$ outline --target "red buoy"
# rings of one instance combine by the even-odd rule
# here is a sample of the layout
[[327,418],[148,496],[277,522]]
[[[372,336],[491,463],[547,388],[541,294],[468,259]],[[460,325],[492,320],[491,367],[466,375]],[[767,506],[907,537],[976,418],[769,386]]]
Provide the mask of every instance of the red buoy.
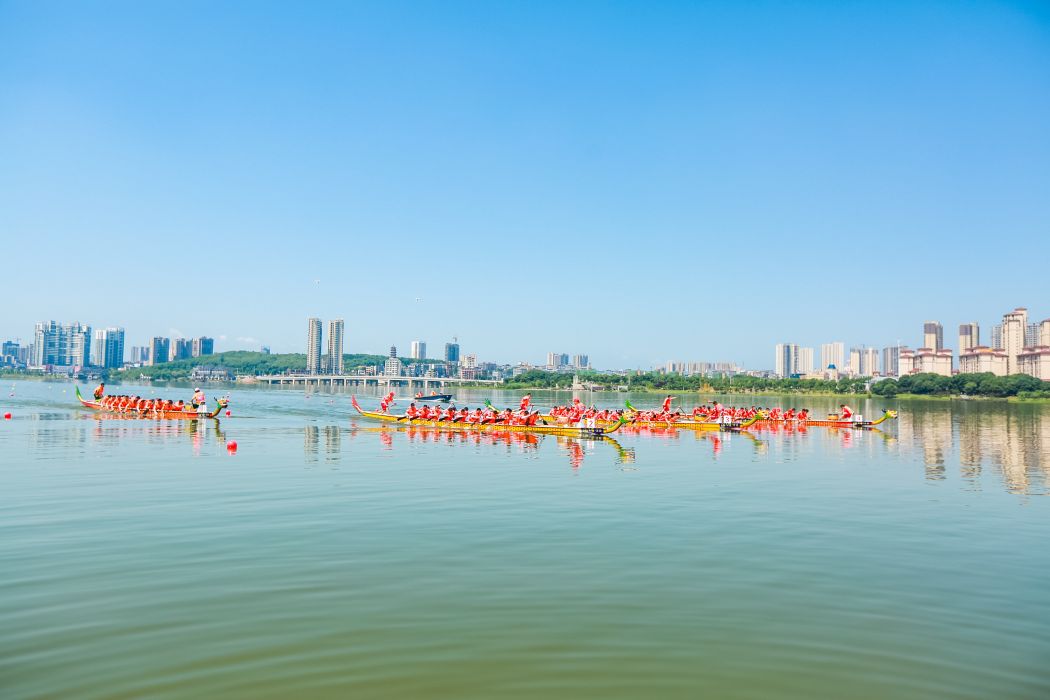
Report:
[[226,417],[230,417],[231,415],[231,411],[227,409],[225,413]]
[[9,412],[8,412],[4,414],[4,418],[5,420],[9,420],[12,418],[12,414]]
[[237,442],[235,441],[228,441],[226,446],[228,451],[231,452],[236,452],[237,448]]

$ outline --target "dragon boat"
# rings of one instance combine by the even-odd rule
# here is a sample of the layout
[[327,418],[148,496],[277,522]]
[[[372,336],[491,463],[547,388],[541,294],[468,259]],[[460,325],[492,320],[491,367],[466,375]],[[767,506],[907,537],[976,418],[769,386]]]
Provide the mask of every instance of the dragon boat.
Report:
[[[664,420],[644,420],[637,417],[640,412],[627,401],[626,406],[628,413],[619,420],[598,420],[597,425],[604,427],[613,425],[619,422],[623,422],[625,428],[641,428],[664,429],[671,428],[704,431],[737,432],[755,425],[761,417],[756,416],[743,421],[726,422],[697,420],[691,416],[682,415],[679,419],[670,421]],[[554,416],[547,413],[539,417],[550,424],[563,425],[569,420],[563,416]],[[495,410],[491,403],[486,400],[485,405]]]
[[787,425],[796,425],[802,427],[827,427],[850,428],[869,428],[876,427],[890,419],[897,419],[897,412],[892,410],[886,410],[881,417],[872,421],[843,420],[837,417],[830,416],[826,419],[814,419],[810,418],[803,421],[795,419],[772,419],[764,416],[759,418],[758,423],[760,428],[764,424]]
[[585,425],[551,424],[521,425],[502,423],[475,423],[471,422],[410,418],[406,415],[396,415],[363,409],[352,394],[350,403],[362,417],[391,424],[417,426],[447,430],[479,431],[488,432],[519,432],[539,434],[547,434],[571,437],[601,438],[616,431],[628,421],[622,420],[606,425]]
[[221,411],[227,406],[228,402],[216,398],[216,409],[211,412],[199,412],[195,409],[183,410],[146,410],[130,409],[122,410],[104,406],[98,401],[84,399],[80,392],[79,387],[75,387],[75,395],[79,402],[85,407],[117,417],[132,418],[174,419],[183,420],[217,419]]

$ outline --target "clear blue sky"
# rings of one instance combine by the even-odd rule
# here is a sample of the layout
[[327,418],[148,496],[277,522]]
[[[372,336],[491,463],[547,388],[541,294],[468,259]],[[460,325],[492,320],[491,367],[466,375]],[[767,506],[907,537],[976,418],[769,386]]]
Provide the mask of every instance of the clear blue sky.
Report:
[[588,353],[599,367],[645,366],[670,360],[730,360],[770,368],[775,342],[919,345],[922,320],[941,319],[952,347],[957,323],[978,319],[986,336],[1003,311],[1026,304],[1038,320],[1050,314],[1050,4],[1037,2],[473,3],[60,3],[0,1],[0,233],[5,301],[0,309],[0,336],[28,338],[34,321],[48,319],[126,326],[130,345],[157,334],[215,335],[224,349],[270,344],[275,351],[303,350],[307,316],[346,317],[347,352],[379,351],[420,338],[436,349],[453,335],[483,359],[542,361],[547,350]]

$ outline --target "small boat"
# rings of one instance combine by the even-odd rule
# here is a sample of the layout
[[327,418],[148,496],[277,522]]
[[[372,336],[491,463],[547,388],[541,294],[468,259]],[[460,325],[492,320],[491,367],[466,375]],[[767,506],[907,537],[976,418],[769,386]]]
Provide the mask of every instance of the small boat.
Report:
[[452,394],[433,394],[425,396],[416,396],[411,400],[418,401],[430,401],[449,402],[452,398]]
[[367,411],[362,408],[353,394],[350,401],[355,410],[364,418],[394,424],[426,427],[444,430],[457,430],[491,432],[523,432],[539,434],[549,434],[573,437],[600,438],[613,433],[626,423],[625,419],[609,426],[562,425],[550,424],[523,425],[500,423],[475,423],[421,419],[411,419],[404,415],[395,415],[374,411]]
[[118,417],[122,417],[130,419],[144,418],[190,420],[209,419],[217,419],[220,412],[228,405],[227,401],[216,399],[216,409],[211,412],[200,412],[187,406],[188,410],[176,410],[164,411],[131,409],[122,411],[118,409],[104,406],[97,401],[84,399],[79,391],[79,387],[75,387],[75,393],[76,397],[84,407]]

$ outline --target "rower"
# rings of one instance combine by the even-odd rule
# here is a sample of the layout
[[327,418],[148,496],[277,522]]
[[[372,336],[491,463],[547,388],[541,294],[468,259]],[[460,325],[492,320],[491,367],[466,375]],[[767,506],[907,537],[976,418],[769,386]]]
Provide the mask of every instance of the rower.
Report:
[[104,382],[100,382],[98,386],[94,391],[94,397],[97,402],[102,399],[105,393],[105,386]]
[[419,411],[416,406],[414,402],[406,409],[406,415],[410,420],[415,418],[419,415]]

